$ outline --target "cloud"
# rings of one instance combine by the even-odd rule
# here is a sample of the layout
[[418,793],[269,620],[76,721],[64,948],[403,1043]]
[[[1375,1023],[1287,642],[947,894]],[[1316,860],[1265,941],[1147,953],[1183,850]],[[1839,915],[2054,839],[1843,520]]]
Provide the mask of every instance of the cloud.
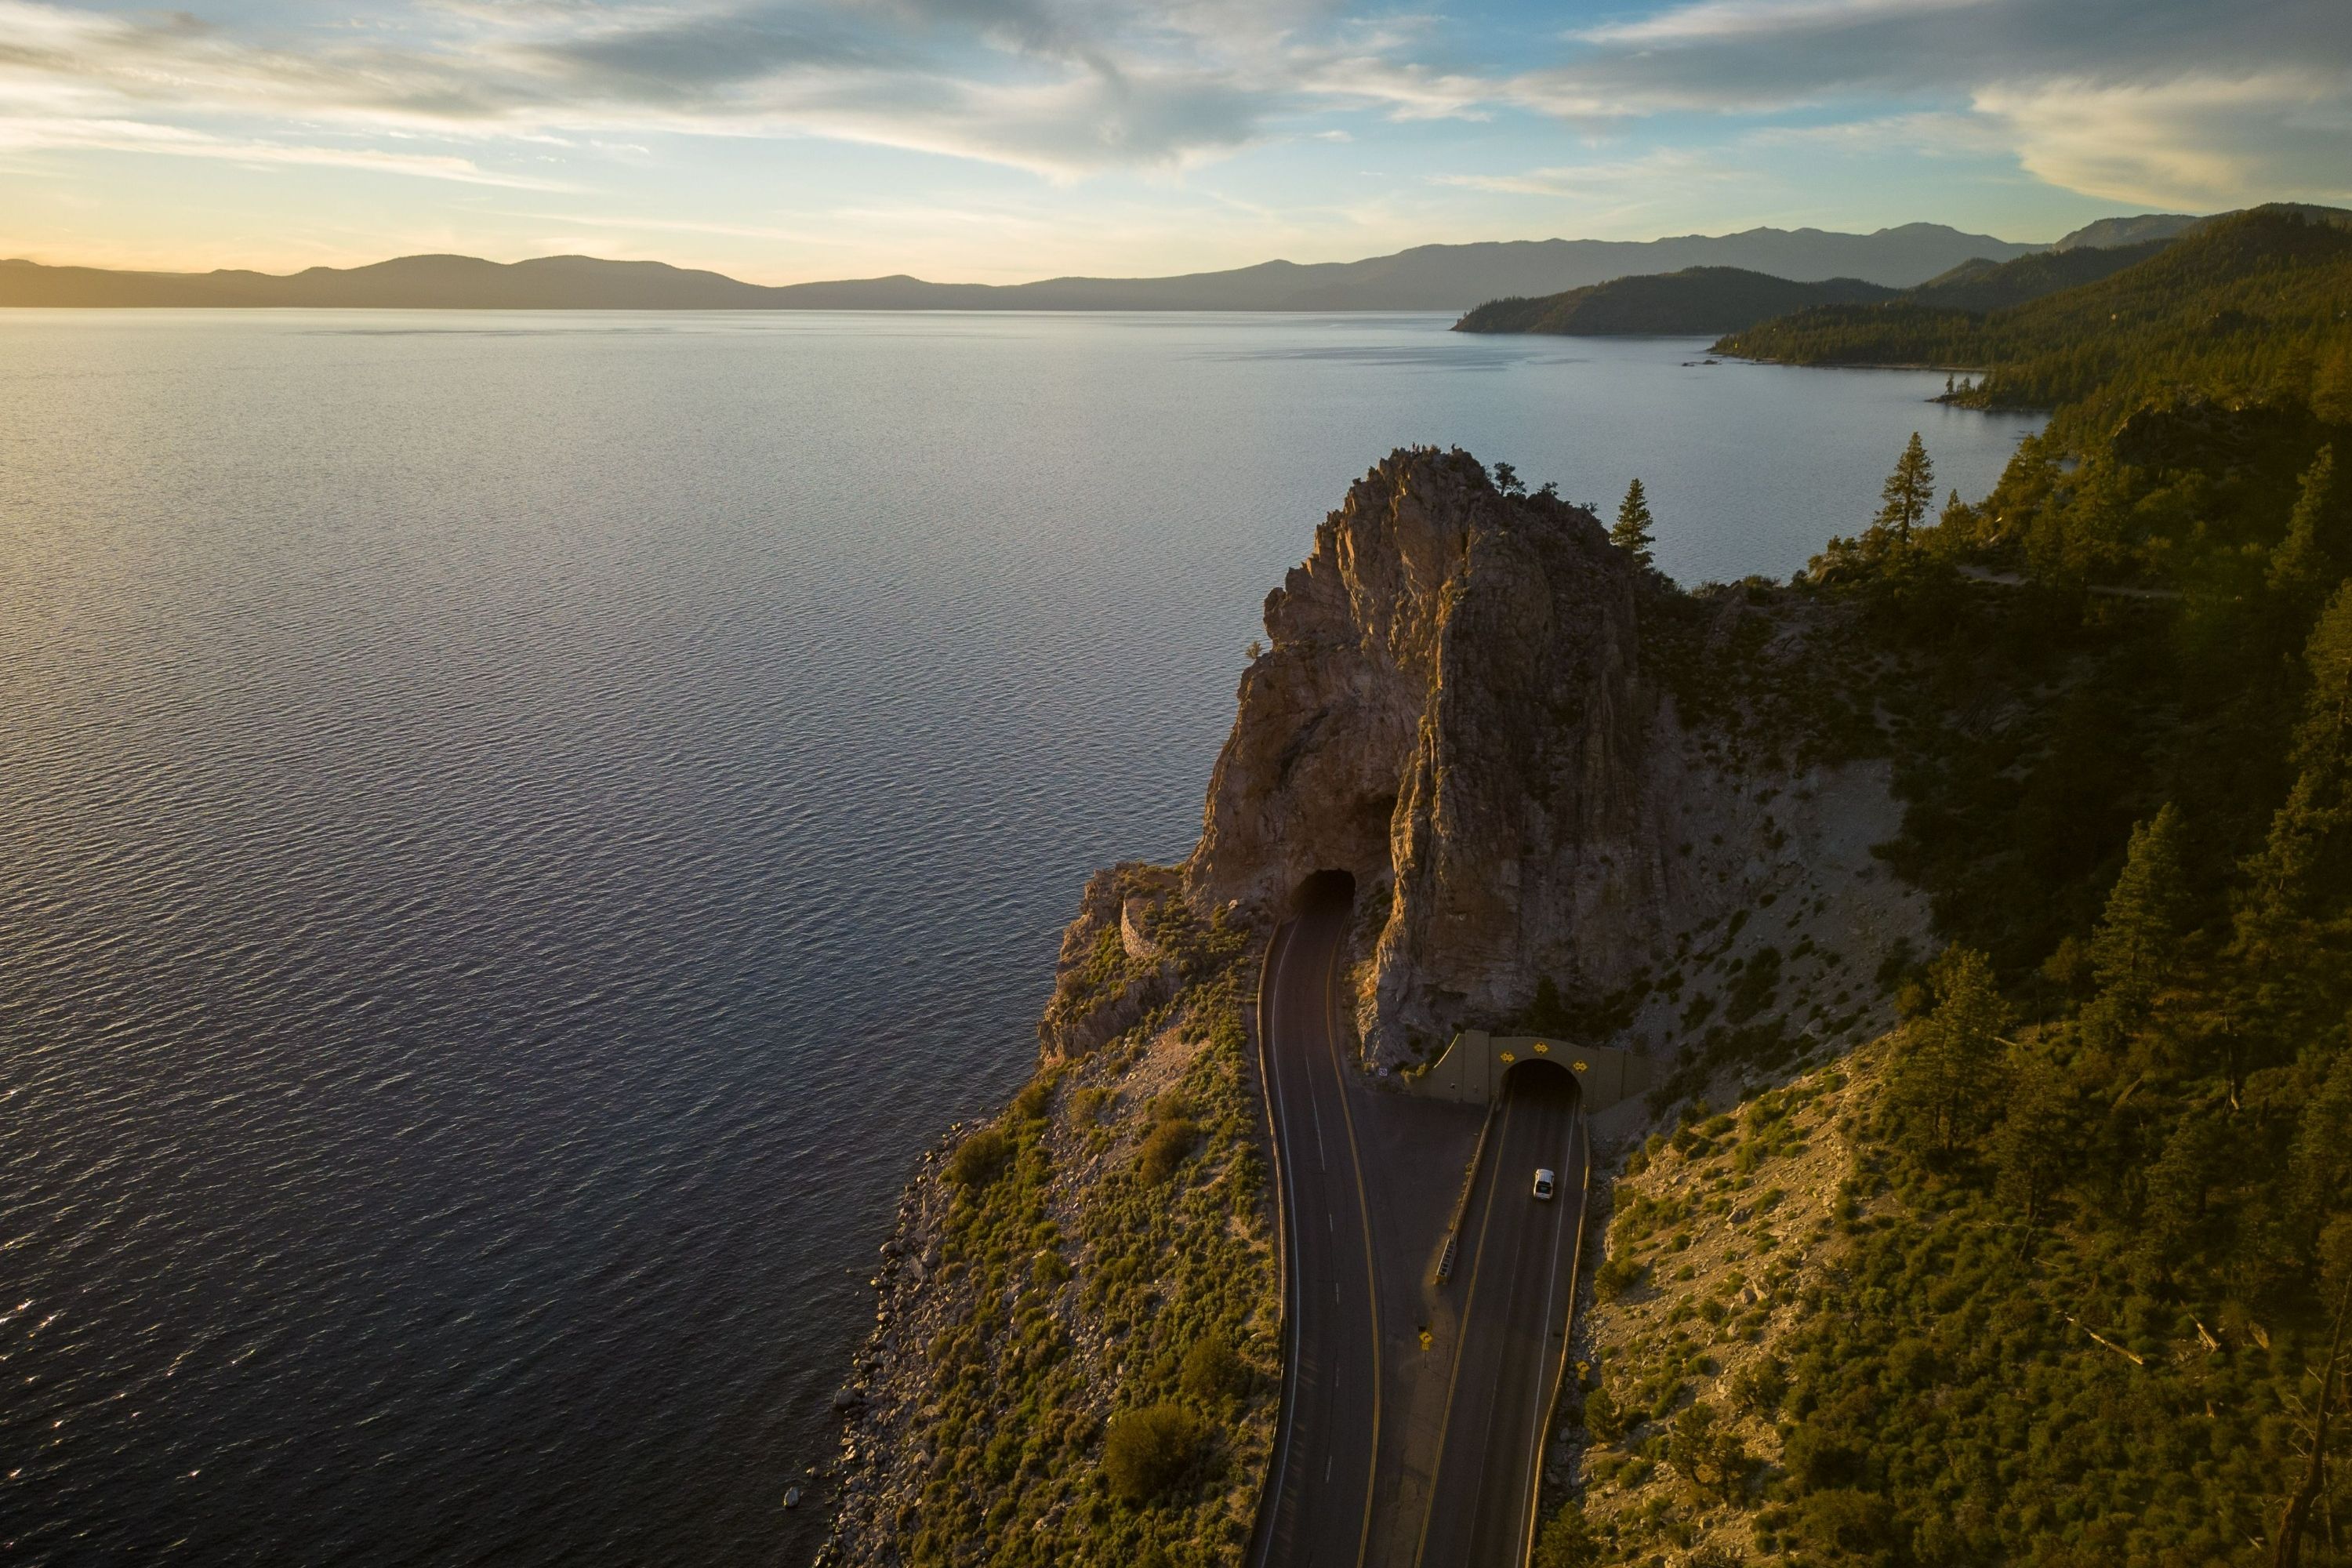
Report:
[[1549,73],[1537,73],[1576,94],[1609,84],[1629,104],[1644,107],[1761,107],[1811,102],[1857,91],[1953,94],[1999,82],[2074,79],[2102,83],[2150,83],[2194,71],[2225,75],[2256,74],[2291,63],[2352,68],[2352,28],[2345,27],[2341,0],[2245,0],[2223,11],[2207,0],[1700,0],[1643,18],[1570,35],[1586,48],[1581,58]]
[[[1183,170],[1257,143],[1321,136],[1338,115],[1394,121],[1559,121],[1593,131],[1665,113],[1740,121],[1718,146],[2010,155],[2043,181],[2105,197],[2186,205],[2338,192],[2352,49],[2340,0],[1692,0],[1587,26],[1544,42],[1553,58],[1500,68],[1475,52],[1502,47],[1477,19],[1400,11],[1349,16],[1336,0],[386,0],[329,28],[306,4],[241,6],[234,27],[160,13],[88,10],[58,0],[0,0],[0,122],[11,145],[55,145],[104,125],[111,145],[270,163],[335,160],[425,178],[510,184],[540,182],[551,155],[584,165],[604,143],[676,136],[841,139],[989,162],[1068,182],[1111,170]],[[1590,181],[1601,164],[1549,163],[1518,182]],[[1705,189],[1701,171],[1660,163],[1655,174]],[[383,154],[364,164],[344,143],[363,139]],[[442,145],[384,147],[399,135]]]
[[[1983,151],[1991,136],[2030,172],[2054,184],[2095,195],[2177,205],[2342,193],[2347,105],[2352,105],[2352,32],[2341,0],[2246,0],[2223,9],[2206,0],[1699,0],[1569,34],[1572,59],[1520,76],[1511,86],[1517,100],[1575,120],[1607,121],[1675,110],[1767,117],[1792,110],[1862,113],[1835,126],[1790,128],[1789,140],[1850,145],[1870,127],[1915,128],[1938,115],[1955,147]],[[1888,115],[1888,104],[1917,105]]]
[[263,142],[220,137],[188,129],[126,121],[51,119],[40,121],[0,120],[0,151],[19,152],[60,149],[118,151],[211,159],[252,166],[295,165],[338,167],[479,185],[551,192],[576,190],[566,183],[483,169],[471,160],[454,155],[407,153],[373,149]]
[[1050,0],[809,0],[798,5],[488,5],[445,0],[402,28],[354,33],[297,50],[186,21],[95,14],[31,0],[0,0],[0,118],[70,111],[88,118],[169,121],[235,117],[473,138],[678,132],[729,136],[829,136],[1004,163],[1064,179],[1115,166],[1181,165],[1249,142],[1299,99],[1283,66],[1262,50],[1234,47],[1285,14],[1281,6],[1246,8],[1258,31],[1223,21],[1244,9],[1220,0],[1162,6],[1056,5]]
[[2345,79],[2318,72],[2287,70],[2238,79],[2199,75],[2146,86],[2055,81],[1989,89],[1977,95],[1976,108],[2008,127],[2024,168],[2052,184],[2098,196],[2156,206],[2216,208],[2282,193],[2328,202],[2352,202],[2352,94]]

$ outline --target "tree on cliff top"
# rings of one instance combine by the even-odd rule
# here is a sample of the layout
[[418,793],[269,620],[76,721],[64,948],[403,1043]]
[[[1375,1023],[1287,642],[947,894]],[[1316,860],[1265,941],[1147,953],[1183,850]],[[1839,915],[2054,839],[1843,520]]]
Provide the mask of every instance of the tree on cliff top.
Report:
[[1924,521],[1933,502],[1934,469],[1918,432],[1914,431],[1882,491],[1882,507],[1875,520],[1875,526],[1893,530],[1899,539],[1907,541],[1913,529]]
[[1654,518],[1648,507],[1642,481],[1636,477],[1632,481],[1618,511],[1616,521],[1610,532],[1611,542],[1632,555],[1637,564],[1647,567],[1653,563]]

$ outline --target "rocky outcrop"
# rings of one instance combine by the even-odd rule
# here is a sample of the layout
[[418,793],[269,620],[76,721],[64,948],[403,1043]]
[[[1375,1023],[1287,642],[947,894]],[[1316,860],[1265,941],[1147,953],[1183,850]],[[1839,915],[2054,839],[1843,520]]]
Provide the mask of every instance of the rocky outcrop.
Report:
[[[1244,674],[1234,727],[1215,765],[1200,843],[1184,873],[1193,900],[1279,912],[1316,872],[1349,872],[1360,898],[1356,1016],[1370,1058],[1395,1065],[1426,1054],[1463,1026],[1512,1021],[1548,982],[1567,998],[1601,999],[1675,964],[1691,932],[1787,892],[1894,932],[1924,930],[1924,911],[1880,898],[1885,880],[1855,824],[1892,834],[1883,768],[1801,763],[1801,748],[1754,743],[1792,705],[1756,673],[1803,668],[1811,606],[1781,592],[1768,609],[1750,603],[1762,588],[1688,598],[1610,542],[1595,517],[1549,494],[1504,493],[1468,453],[1420,448],[1396,452],[1369,473],[1318,529],[1312,554],[1265,603],[1270,645]],[[1681,652],[1689,721],[1664,671],[1669,648]]]
[[1179,879],[1171,868],[1129,862],[1095,872],[1085,888],[1078,914],[1065,931],[1057,961],[1055,991],[1039,1021],[1041,1060],[1047,1064],[1084,1057],[1136,1025],[1171,996],[1178,980],[1177,964],[1144,932],[1150,908],[1178,889]]
[[1662,716],[1661,690],[1642,675],[1641,623],[1666,585],[1609,543],[1595,517],[1550,495],[1505,495],[1465,452],[1399,451],[1372,470],[1318,529],[1313,553],[1266,602],[1270,646],[1243,677],[1237,721],[1212,778],[1202,837],[1186,872],[1195,897],[1277,907],[1316,871],[1346,870],[1362,890],[1389,889],[1362,1023],[1374,1055],[1402,1060],[1465,1013],[1495,1013],[1523,1003],[1540,974],[1611,984],[1647,948],[1671,894],[1644,765]]

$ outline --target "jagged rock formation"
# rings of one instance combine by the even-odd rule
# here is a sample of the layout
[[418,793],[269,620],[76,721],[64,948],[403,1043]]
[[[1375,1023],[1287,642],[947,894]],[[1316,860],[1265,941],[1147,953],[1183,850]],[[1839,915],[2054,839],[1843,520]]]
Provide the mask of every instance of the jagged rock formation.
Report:
[[1443,1043],[1454,1027],[1517,1015],[1548,979],[1568,994],[1604,995],[1667,960],[1675,939],[1780,886],[1867,884],[1878,875],[1842,819],[1885,798],[1883,774],[1785,769],[1765,787],[1682,721],[1656,657],[1668,631],[1738,612],[1693,602],[1610,543],[1595,517],[1550,495],[1504,494],[1468,453],[1421,448],[1396,452],[1364,478],[1318,529],[1313,553],[1266,602],[1270,646],[1243,677],[1236,724],[1218,761],[1186,885],[1195,901],[1279,911],[1308,876],[1329,869],[1351,873],[1365,910],[1357,1019],[1372,1058],[1400,1064]]
[[1238,720],[1213,775],[1202,840],[1187,869],[1196,897],[1276,905],[1317,870],[1348,870],[1364,894],[1390,887],[1367,1032],[1375,1053],[1399,1059],[1454,1011],[1510,1005],[1545,972],[1613,975],[1654,926],[1665,871],[1646,823],[1643,763],[1661,694],[1641,676],[1640,627],[1644,605],[1665,587],[1611,544],[1592,515],[1549,496],[1506,496],[1467,453],[1400,450],[1372,470],[1318,529],[1313,553],[1266,602],[1271,646],[1243,678]]

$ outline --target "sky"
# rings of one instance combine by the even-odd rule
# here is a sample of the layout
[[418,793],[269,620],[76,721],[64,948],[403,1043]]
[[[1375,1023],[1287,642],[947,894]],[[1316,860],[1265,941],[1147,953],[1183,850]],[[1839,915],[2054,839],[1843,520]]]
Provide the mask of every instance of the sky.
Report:
[[1769,226],[1866,230],[1918,220],[2033,241],[2118,212],[2210,212],[2275,198],[2352,205],[2352,0],[1738,0],[1389,6],[1316,0],[196,0],[184,6],[0,0],[0,257],[107,267],[288,270],[444,250],[505,259],[568,253],[677,261],[766,283],[890,274],[997,283],[1059,274],[1155,275],[1286,259],[1346,260],[1423,243],[1546,237],[1641,238]]

